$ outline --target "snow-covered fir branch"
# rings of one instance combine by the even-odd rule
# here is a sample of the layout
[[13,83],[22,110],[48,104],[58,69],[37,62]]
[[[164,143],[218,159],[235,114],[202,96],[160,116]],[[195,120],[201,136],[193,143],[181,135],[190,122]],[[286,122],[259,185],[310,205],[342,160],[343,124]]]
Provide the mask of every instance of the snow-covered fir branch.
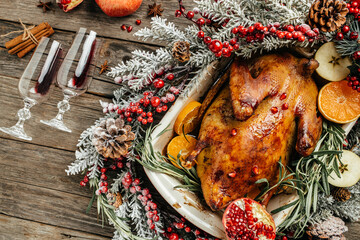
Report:
[[158,48],[155,53],[148,52],[146,51],[136,50],[132,52],[133,58],[127,61],[126,63],[122,62],[115,67],[108,73],[108,76],[114,77],[123,76],[128,76],[128,87],[132,90],[138,91],[145,87],[149,83],[149,79],[150,79],[157,69],[166,65],[173,60],[172,56],[170,51],[164,48]]
[[152,18],[151,24],[151,28],[146,28],[146,27],[136,32],[134,35],[146,41],[146,40],[150,39],[153,41],[158,41],[158,40],[166,42],[167,44],[171,44],[175,41],[185,41],[186,39],[184,32],[178,29],[173,22],[167,22],[167,20],[163,18],[157,16]]

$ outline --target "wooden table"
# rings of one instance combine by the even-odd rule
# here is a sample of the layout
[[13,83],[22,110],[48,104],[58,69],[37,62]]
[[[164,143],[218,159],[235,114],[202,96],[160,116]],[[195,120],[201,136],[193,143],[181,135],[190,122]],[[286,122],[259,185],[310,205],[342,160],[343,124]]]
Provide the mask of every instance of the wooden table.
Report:
[[[65,123],[74,131],[70,134],[42,125],[39,120],[53,118],[57,112],[57,104],[62,98],[62,93],[60,89],[56,88],[47,102],[32,108],[32,118],[25,123],[25,129],[28,134],[33,137],[33,141],[28,142],[0,133],[0,190],[0,239],[104,239],[110,239],[114,230],[109,226],[102,227],[94,206],[90,214],[85,213],[91,194],[90,190],[79,186],[82,176],[67,176],[64,171],[73,160],[77,141],[81,132],[93,124],[95,120],[103,115],[99,100],[110,101],[113,92],[118,86],[108,77],[99,74],[99,68],[94,75],[93,81],[87,93],[71,101],[71,110],[65,114]],[[0,35],[20,29],[19,18],[27,25],[38,24],[42,22],[47,22],[56,30],[51,39],[59,40],[66,48],[70,46],[72,39],[79,27],[86,27],[95,31],[104,39],[104,49],[95,65],[99,66],[107,59],[110,67],[130,57],[130,52],[136,49],[155,50],[159,45],[151,43],[143,43],[131,34],[140,28],[150,25],[150,19],[147,15],[147,8],[153,1],[145,0],[140,8],[134,15],[123,18],[111,18],[102,13],[94,0],[86,0],[78,7],[69,13],[65,13],[57,7],[54,0],[52,0],[54,10],[43,13],[41,9],[36,7],[37,0],[0,0]],[[10,126],[16,123],[16,112],[24,106],[18,92],[18,81],[29,59],[31,54],[21,59],[16,56],[8,54],[3,44],[11,38],[5,37],[0,40],[0,126]],[[177,8],[177,0],[160,0],[164,9],[163,16],[173,21],[180,27],[184,27],[188,22],[182,18],[178,19],[174,18],[174,12]],[[349,240],[355,240],[359,239],[356,233],[360,231],[360,224],[352,224],[347,235]],[[131,25],[135,28],[132,33],[128,33],[119,29],[122,24]],[[141,19],[142,23],[139,27],[135,23],[135,19]]]

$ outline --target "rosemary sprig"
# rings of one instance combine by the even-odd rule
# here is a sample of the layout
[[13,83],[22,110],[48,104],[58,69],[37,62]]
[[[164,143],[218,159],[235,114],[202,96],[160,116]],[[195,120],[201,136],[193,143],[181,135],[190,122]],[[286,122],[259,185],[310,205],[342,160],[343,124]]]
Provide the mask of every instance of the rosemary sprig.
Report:
[[[289,214],[284,222],[278,227],[278,231],[280,232],[290,227],[295,230],[295,237],[299,237],[303,232],[309,221],[317,210],[318,194],[322,192],[329,196],[330,192],[330,188],[327,178],[334,170],[340,177],[339,166],[339,158],[342,151],[344,140],[344,131],[339,125],[325,121],[324,120],[322,134],[320,139],[318,142],[314,151],[310,156],[301,158],[297,161],[295,169],[295,175],[298,184],[297,186],[299,199],[291,204],[295,209]],[[283,206],[287,208],[291,206]]]
[[[136,236],[131,230],[131,227],[127,225],[126,220],[121,218],[116,215],[114,206],[110,205],[108,202],[106,195],[102,194],[101,194],[97,196],[97,207],[98,215],[102,215],[102,224],[104,227],[104,222],[105,216],[106,214],[107,219],[111,222],[118,231],[121,232],[130,239],[133,240],[147,240],[147,239],[140,237]],[[96,178],[92,178],[94,179],[90,179],[89,183],[91,188],[94,188],[94,192],[93,199],[90,201],[91,205],[94,199],[95,193],[99,188],[99,180]],[[91,206],[90,203],[89,206]]]

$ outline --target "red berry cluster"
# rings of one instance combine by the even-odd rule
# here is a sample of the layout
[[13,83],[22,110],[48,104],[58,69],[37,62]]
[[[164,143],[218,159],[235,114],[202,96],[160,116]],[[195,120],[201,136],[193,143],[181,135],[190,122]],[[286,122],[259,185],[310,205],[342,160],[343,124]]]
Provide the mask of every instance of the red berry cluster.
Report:
[[336,36],[336,39],[340,41],[344,39],[346,35],[347,39],[352,40],[357,40],[358,38],[358,33],[353,31],[350,32],[350,27],[346,25],[342,27],[341,32],[338,32]]
[[360,10],[359,8],[360,6],[360,1],[358,0],[354,0],[352,1],[348,3],[347,2],[347,7],[349,10],[349,14],[353,15],[355,19],[359,21],[360,23],[360,12],[359,14]]
[[[266,36],[274,36],[280,39],[295,40],[302,42],[304,42],[306,38],[309,42],[312,42],[319,37],[320,32],[318,28],[311,29],[310,25],[304,24],[295,26],[289,25],[282,26],[278,23],[270,24],[264,27],[260,22],[247,27],[243,26],[239,26],[232,29],[232,33],[234,36],[231,40],[223,42],[204,35],[206,34],[202,30],[202,26],[207,25],[213,25],[217,27],[225,27],[230,20],[230,19],[224,20],[219,26],[219,23],[209,18],[207,14],[200,13],[198,9],[195,9],[186,13],[181,1],[179,1],[180,9],[176,10],[175,15],[177,17],[183,16],[195,23],[199,28],[200,30],[197,35],[200,38],[206,43],[211,51],[214,52],[217,57],[230,57],[233,51],[238,50],[241,44],[240,40],[243,39],[248,43],[263,41]],[[203,17],[194,20],[195,14],[199,14]]]
[[256,23],[248,27],[239,26],[232,29],[232,33],[234,37],[228,41],[222,42],[218,40],[212,40],[209,36],[204,36],[204,32],[200,30],[198,34],[198,38],[203,38],[204,43],[206,43],[211,51],[218,57],[224,56],[225,57],[230,57],[233,51],[238,50],[241,44],[241,39],[245,39],[246,43],[259,42],[263,41],[265,37],[270,36],[274,36],[280,39],[295,40],[299,42],[304,42],[306,38],[310,42],[312,42],[319,37],[320,31],[316,28],[312,29],[309,25],[305,24],[293,26],[294,25],[288,25],[282,26],[278,23],[271,24],[264,26],[260,23]]
[[[137,102],[131,102],[127,107],[120,109],[120,107],[111,103],[104,106],[103,113],[116,112],[120,117],[125,119],[128,122],[133,122],[133,120],[136,120],[144,125],[148,124],[153,122],[153,117],[154,113],[166,112],[168,108],[167,104],[175,101],[176,97],[174,96],[179,95],[180,91],[181,90],[174,86],[170,87],[168,92],[164,96],[160,97],[155,95],[157,91],[163,88],[165,84],[165,81],[171,82],[175,79],[175,75],[170,72],[166,72],[165,68],[161,68],[161,69],[152,75],[148,82],[149,85],[153,85],[156,89],[155,92],[149,91],[143,93],[143,97]],[[123,79],[116,78],[115,81],[122,83]],[[126,80],[130,80],[135,78],[126,78]],[[153,109],[155,112],[152,112]]]
[[179,220],[171,224],[171,227],[168,227],[164,232],[164,236],[168,238],[170,240],[184,240],[184,238],[180,237],[186,234],[193,234],[196,236],[195,237],[191,239],[200,240],[220,240],[217,238],[215,238],[208,236],[208,234],[198,229],[192,229],[191,225],[186,223],[188,222],[184,219],[186,218],[181,218],[181,220]]
[[[107,193],[108,189],[108,185],[107,178],[108,178],[106,175],[107,170],[115,170],[118,168],[120,169],[124,167],[122,160],[124,159],[122,158],[118,158],[116,159],[112,159],[115,161],[108,167],[102,167],[104,168],[99,167],[97,168],[101,173],[100,177],[99,188],[96,194],[99,195],[102,193]],[[80,183],[81,186],[85,187],[89,181],[89,177],[88,176],[89,172],[87,172],[83,179]],[[103,159],[104,162],[106,162],[110,159],[104,158],[106,159]]]
[[354,90],[359,92],[360,94],[360,67],[358,67],[360,62],[360,51],[356,51],[352,56],[353,59],[355,63],[353,66],[353,69],[351,70],[351,74],[345,79],[348,81],[348,86],[352,88]]
[[146,190],[146,188],[142,190],[140,188],[132,190],[132,189],[129,190],[133,193],[138,193],[139,195],[137,196],[138,200],[140,200],[145,209],[146,213],[147,220],[147,224],[148,224],[150,229],[155,229],[155,225],[154,223],[159,221],[160,219],[159,214],[158,216],[157,204],[152,201],[152,197],[147,188]]

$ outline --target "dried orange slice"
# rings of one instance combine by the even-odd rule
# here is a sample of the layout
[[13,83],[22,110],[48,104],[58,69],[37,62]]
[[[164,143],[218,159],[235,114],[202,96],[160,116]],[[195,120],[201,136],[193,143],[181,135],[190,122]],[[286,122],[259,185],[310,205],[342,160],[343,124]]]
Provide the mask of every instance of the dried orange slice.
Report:
[[324,117],[328,120],[337,123],[342,124],[351,122],[357,119],[360,115],[360,94],[347,85],[347,81],[341,81],[337,82],[333,82],[329,83],[322,88],[319,93],[318,98],[318,106],[319,110]]
[[174,130],[178,135],[185,134],[192,132],[196,127],[198,122],[197,123],[197,119],[201,105],[201,103],[194,101],[192,101],[181,111],[176,120],[174,126]]
[[184,136],[185,135],[179,135],[181,136],[177,136],[171,140],[167,147],[167,153],[173,165],[177,167],[179,167],[179,166],[177,162],[177,157],[180,153],[181,154],[180,159],[181,162],[185,161],[186,159],[195,148],[196,142],[197,140],[193,137],[188,135]]

